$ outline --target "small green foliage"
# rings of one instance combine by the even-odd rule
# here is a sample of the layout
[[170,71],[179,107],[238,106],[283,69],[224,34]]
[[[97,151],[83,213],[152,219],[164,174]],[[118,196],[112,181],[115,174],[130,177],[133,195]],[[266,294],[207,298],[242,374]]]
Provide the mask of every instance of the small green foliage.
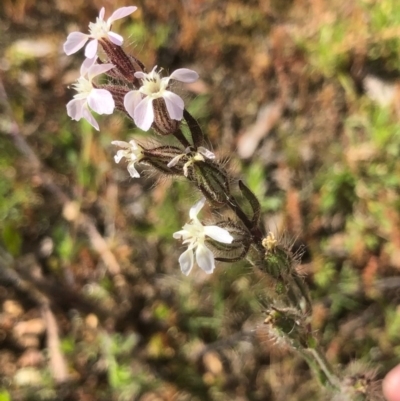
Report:
[[14,225],[9,223],[5,223],[3,226],[2,233],[2,239],[5,246],[8,252],[14,256],[20,255],[19,254],[22,242],[22,239],[19,232],[15,227]]
[[322,288],[325,289],[328,287],[332,286],[333,281],[337,274],[335,267],[335,264],[332,262],[325,262],[314,275],[314,280],[317,285]]
[[76,348],[75,339],[71,336],[66,336],[62,339],[61,344],[61,348],[62,352],[66,355],[70,355],[73,354]]
[[297,38],[298,44],[304,48],[309,58],[310,66],[314,71],[318,71],[327,76],[331,77],[339,70],[343,67],[348,58],[346,43],[346,39],[349,28],[348,21],[342,20],[338,18],[327,23],[321,23],[321,24],[313,39],[304,41],[304,39],[299,37]]
[[199,95],[192,99],[190,101],[187,108],[191,115],[195,116],[198,120],[206,119],[209,117],[210,111],[210,102],[211,98],[209,94],[205,94],[203,95]]
[[354,202],[356,198],[355,190],[356,178],[350,170],[345,169],[338,165],[326,172],[319,180],[321,183],[320,191],[321,197],[320,203],[323,214],[328,212],[333,213],[338,212],[347,213],[351,211]]
[[162,303],[158,303],[154,308],[153,311],[154,317],[159,320],[168,320],[171,314],[171,310],[170,309],[167,305]]
[[71,236],[69,231],[66,225],[62,222],[59,226],[54,227],[53,232],[53,236],[55,243],[55,249],[59,256],[62,261],[66,262],[71,261],[76,251],[75,246],[75,241]]
[[8,391],[6,390],[0,390],[0,401],[11,401],[11,397]]
[[283,195],[277,194],[267,196],[265,195],[267,188],[268,183],[266,175],[265,170],[260,162],[254,161],[245,170],[246,183],[252,192],[253,192],[260,202],[262,212],[266,213],[270,212],[274,212],[278,210],[282,207],[283,201]]
[[400,339],[400,316],[398,308],[388,307],[385,313],[386,332],[390,340],[394,342],[398,342]]

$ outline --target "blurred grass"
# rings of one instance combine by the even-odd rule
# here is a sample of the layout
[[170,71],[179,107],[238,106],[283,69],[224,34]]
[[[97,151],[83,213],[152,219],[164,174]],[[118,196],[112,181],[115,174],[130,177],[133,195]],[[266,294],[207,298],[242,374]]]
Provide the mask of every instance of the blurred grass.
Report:
[[[196,269],[188,278],[181,276],[177,260],[182,250],[171,235],[185,223],[189,208],[200,196],[187,183],[150,176],[137,180],[130,179],[124,165],[114,165],[112,140],[125,140],[140,133],[139,142],[148,138],[119,115],[100,119],[101,133],[94,132],[87,123],[69,121],[64,108],[73,93],[66,87],[77,77],[81,55],[67,58],[60,51],[67,32],[85,29],[101,5],[95,2],[70,4],[61,0],[51,11],[44,2],[5,1],[0,8],[0,71],[13,115],[7,110],[5,98],[1,100],[0,151],[0,259],[23,278],[40,289],[50,300],[58,325],[71,382],[61,386],[54,382],[47,363],[49,355],[44,333],[14,330],[18,323],[41,319],[37,303],[16,285],[0,282],[0,372],[3,388],[0,400],[108,400],[112,399],[165,400],[298,400],[323,399],[323,395],[302,360],[268,339],[262,327],[266,283],[245,263],[221,264],[210,278]],[[118,31],[126,37],[126,46],[149,67],[156,64],[170,71],[184,66],[198,70],[205,86],[185,96],[190,111],[200,120],[216,151],[236,177],[243,177],[261,201],[266,229],[274,227],[307,248],[300,267],[313,293],[314,311],[312,323],[319,334],[330,360],[345,365],[356,359],[379,369],[379,378],[400,359],[399,312],[400,187],[399,62],[400,7],[395,0],[342,2],[236,1],[218,4],[206,0],[190,3],[144,0],[139,11],[120,23]],[[261,141],[252,158],[241,162],[236,155],[237,139],[253,123],[261,106],[280,101],[283,106],[282,116]],[[16,149],[12,134],[13,118],[54,184],[74,201],[65,204],[44,184],[28,159]],[[79,210],[89,217],[120,265],[121,274],[113,275],[78,220]]]

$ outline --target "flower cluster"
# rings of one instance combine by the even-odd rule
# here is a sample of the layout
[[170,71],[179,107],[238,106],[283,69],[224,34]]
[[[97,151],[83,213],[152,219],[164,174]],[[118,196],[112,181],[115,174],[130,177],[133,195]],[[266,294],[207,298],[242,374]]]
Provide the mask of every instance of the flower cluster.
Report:
[[[89,24],[89,33],[73,32],[69,34],[64,45],[64,52],[68,55],[74,54],[85,46],[85,60],[80,69],[80,76],[72,87],[77,93],[67,105],[67,113],[74,120],[86,119],[97,131],[100,127],[92,113],[111,115],[116,109],[122,112],[133,121],[138,128],[147,131],[152,127],[158,135],[174,135],[182,147],[164,146],[149,149],[133,141],[113,141],[112,144],[120,148],[114,158],[117,164],[124,158],[127,162],[127,170],[132,178],[140,178],[136,165],[145,164],[163,173],[171,175],[180,175],[198,183],[198,187],[203,193],[203,198],[190,209],[190,222],[184,225],[183,229],[173,234],[174,238],[181,239],[188,248],[178,259],[182,272],[187,275],[192,271],[195,259],[200,268],[207,273],[212,273],[215,268],[215,257],[210,247],[217,242],[227,246],[235,240],[227,229],[216,225],[203,225],[197,217],[198,213],[208,199],[221,198],[213,193],[215,184],[207,181],[225,181],[225,175],[215,162],[215,154],[205,147],[203,135],[196,122],[186,110],[183,99],[172,91],[171,82],[176,81],[187,83],[195,82],[199,77],[196,71],[185,68],[179,68],[166,77],[156,65],[149,73],[142,63],[134,57],[125,53],[121,46],[123,42],[123,37],[111,30],[114,22],[133,13],[137,8],[136,6],[118,8],[109,18],[104,19],[106,9],[102,8],[95,22]],[[192,143],[184,136],[179,126],[184,119],[191,130]],[[105,83],[97,81],[98,77],[103,74],[112,80]]]
[[[104,20],[105,10],[103,6],[95,23],[89,23],[89,34],[78,32],[73,32],[69,34],[64,45],[64,52],[68,55],[75,53],[85,46],[85,53],[86,59],[82,66],[80,77],[73,87],[78,93],[75,97],[75,103],[68,103],[68,115],[75,120],[86,119],[95,129],[99,129],[98,125],[91,112],[94,111],[99,114],[112,114],[115,107],[112,97],[122,101],[126,114],[130,116],[138,127],[145,131],[149,130],[165,106],[167,113],[167,119],[179,121],[183,118],[184,103],[182,99],[170,90],[170,81],[175,80],[187,83],[196,81],[199,75],[194,71],[184,68],[176,70],[169,77],[162,77],[156,65],[149,74],[141,70],[141,63],[134,64],[119,47],[123,44],[123,37],[111,31],[113,22],[127,16],[137,10],[136,6],[118,8],[108,19]],[[131,75],[131,82],[122,82],[128,84],[134,81],[140,83],[130,90],[124,90],[124,87],[111,86],[101,89],[101,85],[94,83],[93,78],[103,73],[108,73],[109,76],[119,78]],[[95,64],[98,58],[99,47],[101,46],[109,59],[99,64]],[[119,62],[131,64],[130,66],[118,66]],[[163,100],[155,105],[155,99]],[[123,70],[129,69],[127,74]],[[90,65],[91,69],[86,67]]]

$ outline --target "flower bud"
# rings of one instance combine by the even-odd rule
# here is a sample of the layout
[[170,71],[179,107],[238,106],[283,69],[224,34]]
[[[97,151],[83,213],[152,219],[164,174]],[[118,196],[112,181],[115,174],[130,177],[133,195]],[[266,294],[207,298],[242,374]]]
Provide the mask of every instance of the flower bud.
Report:
[[310,337],[307,329],[307,325],[305,322],[304,317],[300,315],[296,309],[288,308],[277,308],[272,306],[269,310],[266,311],[267,316],[263,323],[266,325],[270,331],[272,337],[279,338],[297,350],[310,348],[308,343]]
[[215,205],[221,205],[226,204],[230,197],[230,189],[228,176],[226,172],[221,166],[199,153],[195,153],[193,156],[189,157],[189,161],[185,163],[184,170],[184,175],[197,186],[206,198]]
[[151,166],[160,172],[170,175],[182,175],[184,161],[178,162],[172,165],[170,165],[171,160],[182,154],[182,150],[176,147],[170,146],[161,146],[151,149],[143,149],[143,158],[140,162]]
[[262,244],[265,250],[265,257],[262,269],[274,278],[278,280],[279,287],[286,293],[292,304],[307,314],[311,312],[312,307],[310,298],[307,287],[304,283],[296,268],[302,255],[303,251],[294,252],[287,246],[276,238],[272,232],[269,232],[267,236],[263,239]]

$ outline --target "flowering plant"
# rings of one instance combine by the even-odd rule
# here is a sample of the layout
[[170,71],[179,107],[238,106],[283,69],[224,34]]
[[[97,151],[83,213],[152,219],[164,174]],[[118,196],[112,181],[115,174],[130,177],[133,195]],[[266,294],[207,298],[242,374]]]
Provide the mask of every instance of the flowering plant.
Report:
[[[182,274],[189,275],[195,263],[206,273],[211,274],[216,269],[215,262],[233,262],[245,259],[268,279],[266,318],[264,324],[268,329],[271,337],[300,353],[309,364],[323,384],[341,395],[345,386],[347,399],[357,399],[359,394],[368,394],[368,386],[358,377],[345,377],[327,362],[310,325],[312,306],[307,287],[296,269],[299,257],[282,241],[271,233],[265,233],[261,223],[261,204],[255,195],[240,179],[233,189],[233,181],[223,164],[207,146],[207,139],[196,120],[185,107],[183,99],[174,92],[170,81],[195,82],[199,77],[195,71],[181,67],[165,78],[155,66],[149,73],[143,63],[134,56],[126,54],[122,47],[123,37],[111,31],[113,22],[134,12],[136,6],[119,8],[108,19],[104,20],[105,11],[103,7],[95,23],[89,23],[90,35],[72,31],[64,45],[65,54],[73,54],[86,45],[85,54],[87,58],[82,65],[80,77],[74,87],[78,93],[67,105],[68,115],[75,120],[85,118],[96,129],[100,129],[90,110],[102,114],[110,114],[117,108],[138,127],[145,131],[152,129],[159,136],[160,144],[137,144],[133,139],[129,142],[113,141],[113,145],[120,147],[115,156],[116,164],[124,158],[128,161],[127,169],[132,178],[139,178],[138,166],[144,165],[159,174],[186,179],[199,191],[202,197],[189,211],[190,221],[173,234],[173,238],[180,239],[187,248],[178,259]],[[220,216],[214,224],[204,225],[197,216],[206,203],[214,214]],[[109,78],[108,83],[97,83],[92,80],[102,73]],[[165,136],[174,137],[177,145],[162,143]],[[185,136],[181,128],[185,124],[190,134]]]

